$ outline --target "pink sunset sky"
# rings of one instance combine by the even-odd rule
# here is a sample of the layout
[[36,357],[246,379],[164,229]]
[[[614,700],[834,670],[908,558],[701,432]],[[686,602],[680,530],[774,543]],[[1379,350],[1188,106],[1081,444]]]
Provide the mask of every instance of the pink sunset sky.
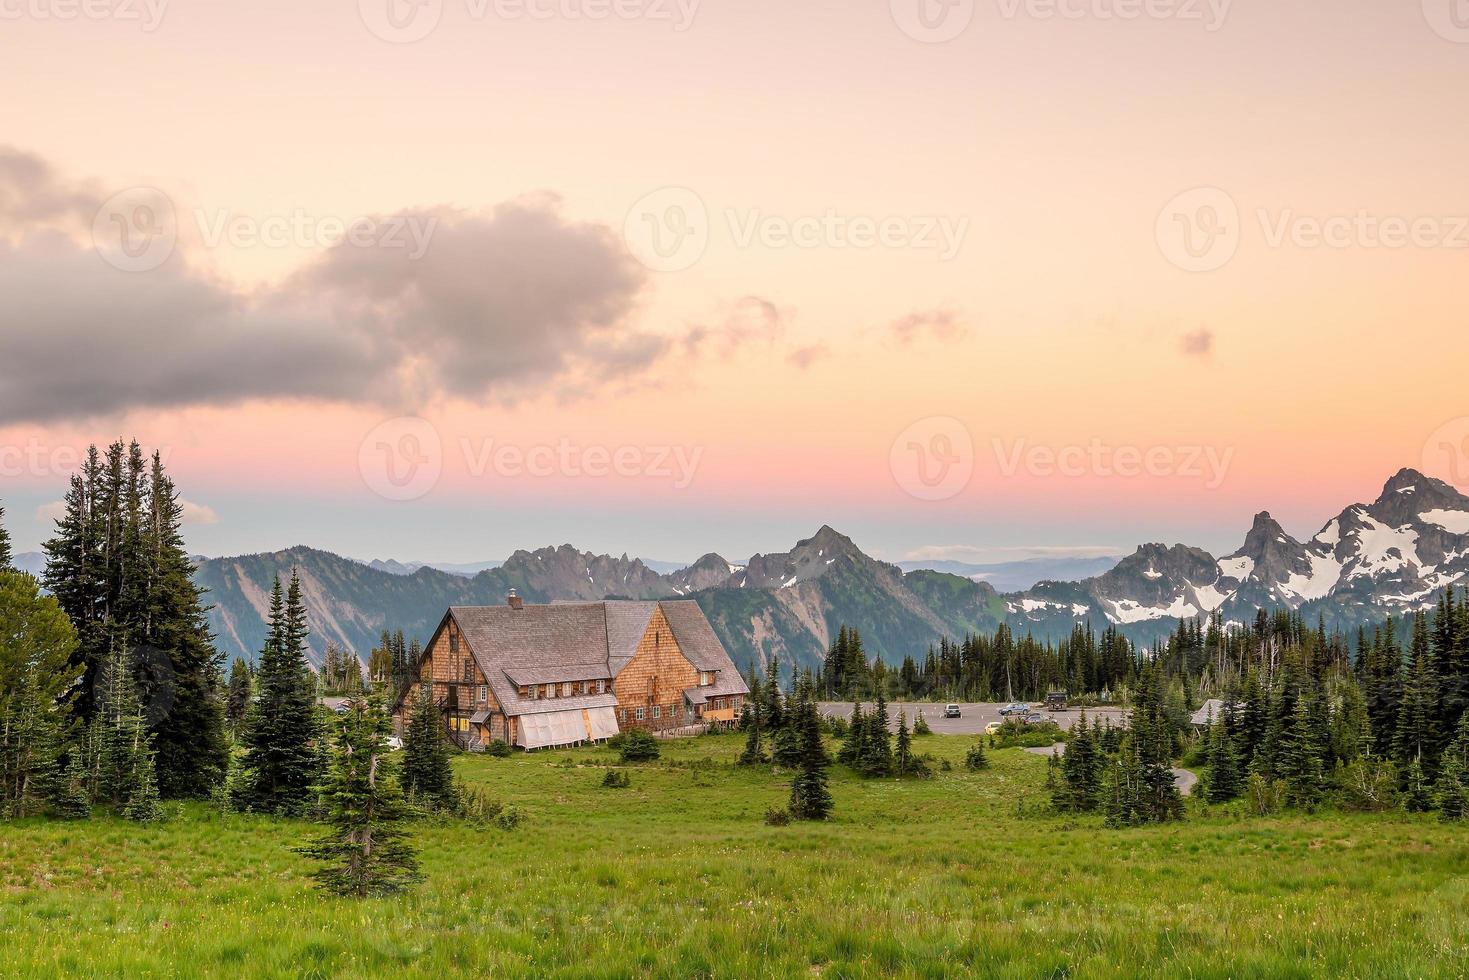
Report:
[[878,556],[995,560],[1061,552],[1119,554],[1152,539],[1232,551],[1262,508],[1304,537],[1407,465],[1469,487],[1469,293],[1469,133],[1458,105],[1469,84],[1469,21],[1452,17],[1458,0],[1289,4],[1190,0],[809,0],[462,0],[232,3],[191,0],[0,0],[0,141],[0,500],[19,551],[38,547],[80,449],[122,435],[162,450],[191,507],[190,549],[211,556],[308,544],[359,557],[473,562],[551,543],[669,560],[781,550],[828,522]]

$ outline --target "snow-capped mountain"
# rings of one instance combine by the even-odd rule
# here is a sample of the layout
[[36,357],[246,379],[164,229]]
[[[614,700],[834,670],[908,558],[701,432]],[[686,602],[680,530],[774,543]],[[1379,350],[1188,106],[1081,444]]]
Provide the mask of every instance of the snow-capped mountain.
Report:
[[1083,621],[1099,628],[1112,623],[1137,638],[1149,638],[1171,629],[1178,619],[1219,612],[1225,620],[1246,621],[1257,608],[1288,608],[1341,628],[1431,606],[1445,587],[1469,578],[1469,499],[1446,483],[1406,468],[1390,479],[1375,502],[1348,506],[1307,542],[1296,541],[1266,511],[1258,514],[1240,549],[1218,560],[1201,550],[1184,546],[1144,545],[1109,572],[1078,583],[1042,583],[1025,593],[1006,597],[1006,608],[1013,625],[1054,636]]

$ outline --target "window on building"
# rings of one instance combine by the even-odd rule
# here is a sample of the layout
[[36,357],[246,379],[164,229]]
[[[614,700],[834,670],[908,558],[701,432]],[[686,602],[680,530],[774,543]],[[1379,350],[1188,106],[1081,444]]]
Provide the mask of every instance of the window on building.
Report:
[[711,686],[714,682],[714,673],[706,671],[700,673],[700,686]]
[[527,686],[521,686],[519,689],[519,697],[523,699],[531,699],[535,696],[533,690]]
[[596,682],[596,693],[601,694],[605,693],[606,685],[605,679],[598,679]]
[[546,698],[552,699],[556,697],[556,684],[549,684],[544,685],[545,695]]
[[570,682],[564,682],[561,686],[561,692],[563,697],[569,697],[573,695],[573,684]]
[[460,648],[459,637],[457,633],[451,632],[449,636],[449,649],[451,654],[457,654]]
[[636,719],[639,721],[645,720],[646,714],[646,709],[641,707],[636,709]]
[[483,704],[487,702],[488,696],[488,689],[487,685],[480,685],[478,689],[478,701]]
[[653,709],[653,717],[656,719],[661,718],[662,713],[661,709],[662,705],[654,705],[652,711]]

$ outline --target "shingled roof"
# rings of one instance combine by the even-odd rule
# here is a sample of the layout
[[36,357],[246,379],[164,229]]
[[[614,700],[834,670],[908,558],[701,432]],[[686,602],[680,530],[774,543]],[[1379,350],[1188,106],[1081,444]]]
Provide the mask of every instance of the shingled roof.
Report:
[[570,602],[545,605],[451,607],[449,611],[502,708],[510,715],[616,704],[613,694],[522,701],[518,686],[616,677],[631,661],[655,611],[661,608],[679,647],[697,670],[718,672],[716,694],[748,694],[748,688],[695,601],[690,600],[662,601]]

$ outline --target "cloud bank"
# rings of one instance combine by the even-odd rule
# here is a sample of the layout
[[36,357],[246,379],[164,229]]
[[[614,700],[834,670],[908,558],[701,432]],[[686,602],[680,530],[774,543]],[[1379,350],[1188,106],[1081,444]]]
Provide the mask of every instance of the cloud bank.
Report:
[[670,342],[629,325],[646,274],[606,226],[568,221],[551,195],[520,199],[479,214],[439,209],[389,217],[436,222],[426,253],[416,259],[400,248],[334,245],[281,285],[243,294],[195,269],[177,252],[149,272],[126,272],[110,266],[87,241],[93,219],[108,196],[91,184],[65,182],[45,160],[0,149],[0,219],[9,236],[0,240],[0,316],[0,424],[96,417],[134,409],[229,404],[264,398],[323,400],[409,407],[441,397],[512,400],[551,388],[581,391],[641,375],[669,351]]

